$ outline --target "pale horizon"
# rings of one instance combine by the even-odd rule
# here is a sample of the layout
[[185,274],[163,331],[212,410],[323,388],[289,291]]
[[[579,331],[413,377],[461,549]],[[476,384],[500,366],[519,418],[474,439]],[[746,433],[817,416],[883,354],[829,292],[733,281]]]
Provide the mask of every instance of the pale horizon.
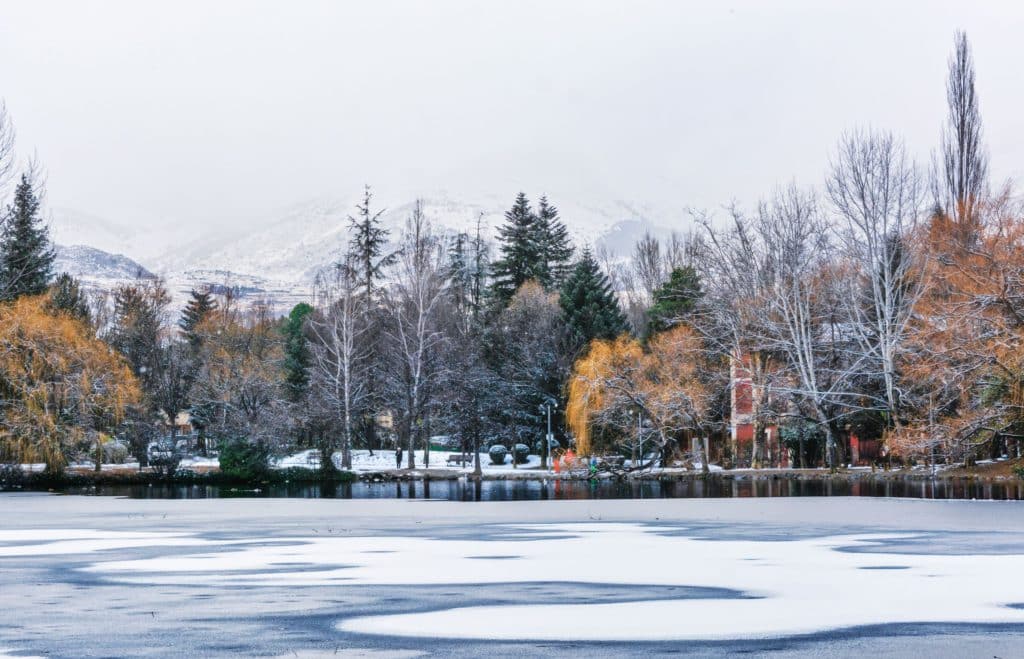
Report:
[[885,3],[621,3],[376,3],[372,6],[311,2],[295,6],[254,3],[177,3],[172,10],[136,3],[33,2],[0,6],[0,92],[15,123],[21,156],[36,155],[48,174],[47,208],[69,209],[137,230],[212,235],[267,221],[279,210],[316,198],[351,199],[369,182],[384,206],[439,192],[464,200],[512,198],[519,189],[568,205],[622,201],[656,207],[663,224],[685,221],[686,207],[717,209],[731,200],[750,205],[780,183],[821,184],[830,152],[843,131],[868,126],[896,132],[922,167],[927,165],[945,114],[945,72],[955,30],[964,29],[971,40],[994,185],[1024,173],[1024,96],[1015,67],[1024,59],[1024,8],[1017,4]]

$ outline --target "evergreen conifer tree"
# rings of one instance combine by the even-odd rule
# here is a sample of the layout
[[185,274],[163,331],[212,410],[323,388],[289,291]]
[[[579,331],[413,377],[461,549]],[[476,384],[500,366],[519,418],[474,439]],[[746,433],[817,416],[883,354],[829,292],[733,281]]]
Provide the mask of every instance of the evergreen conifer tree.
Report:
[[499,227],[500,257],[492,265],[492,274],[493,278],[490,290],[491,299],[503,309],[522,284],[536,276],[537,264],[540,256],[537,242],[536,217],[524,192],[520,192],[517,196],[512,208],[505,213],[505,224]]
[[364,304],[368,305],[372,303],[376,282],[384,276],[384,270],[395,262],[396,255],[387,251],[389,231],[380,226],[380,218],[384,211],[373,212],[371,208],[372,196],[371,188],[366,185],[362,204],[357,205],[357,216],[349,216],[350,237],[349,242],[349,254],[364,296]]
[[53,311],[65,313],[87,325],[91,325],[91,315],[87,298],[82,290],[79,281],[66,273],[61,273],[56,279],[50,289],[50,295],[49,306]]
[[585,249],[563,286],[559,301],[572,342],[577,349],[581,349],[594,339],[613,339],[628,329],[627,319],[620,308],[610,283],[600,268],[589,249]]
[[40,202],[31,176],[23,174],[15,191],[13,203],[8,207],[0,238],[0,300],[10,300],[25,295],[39,295],[47,290],[52,274],[51,270],[55,255],[49,238],[48,231],[40,216]]
[[654,292],[654,303],[649,311],[649,324],[648,333],[653,334],[670,328],[686,316],[694,311],[703,294],[699,275],[692,266],[684,266],[673,269],[668,280]]
[[565,280],[572,268],[573,247],[566,227],[559,216],[558,209],[548,202],[546,195],[539,199],[535,227],[536,241],[539,257],[536,264],[535,278],[548,290],[558,289]]
[[198,290],[192,289],[190,293],[190,297],[183,311],[179,321],[179,325],[190,344],[196,349],[201,341],[197,331],[198,326],[217,308],[217,304],[209,290]]
[[305,392],[309,382],[309,369],[311,362],[311,357],[305,330],[305,320],[313,311],[313,307],[306,303],[299,303],[293,308],[285,322],[283,330],[285,337],[285,355],[284,366],[286,387],[290,398],[294,402],[299,401]]
[[464,313],[471,308],[470,295],[472,284],[472,273],[468,262],[466,246],[469,240],[468,235],[464,233],[458,233],[451,242],[448,251],[448,274],[449,284],[448,289],[453,303],[458,311]]
[[[372,313],[374,301],[377,296],[376,283],[384,277],[386,269],[397,262],[398,254],[388,250],[388,230],[380,226],[380,218],[384,210],[374,212],[371,207],[372,195],[370,186],[365,186],[363,201],[357,208],[357,216],[349,216],[349,250],[345,260],[349,262],[359,285],[359,293],[362,299],[363,309],[372,324],[379,322],[376,314]],[[377,366],[380,349],[378,331],[370,331],[366,347],[368,360],[373,366],[367,371],[366,396],[368,410],[373,413],[380,403],[381,394],[378,382]],[[374,414],[370,413],[363,416],[360,422],[361,434],[371,453],[379,442]]]

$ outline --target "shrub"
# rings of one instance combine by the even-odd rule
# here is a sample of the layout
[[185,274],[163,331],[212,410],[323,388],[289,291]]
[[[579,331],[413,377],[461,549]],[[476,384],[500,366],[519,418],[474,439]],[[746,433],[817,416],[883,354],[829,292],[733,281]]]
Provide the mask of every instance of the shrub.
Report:
[[182,468],[178,468],[174,473],[174,479],[184,481],[194,481],[199,478],[199,474],[192,469]]
[[523,464],[527,462],[530,451],[529,446],[521,443],[516,443],[513,448],[513,453],[515,464]]
[[11,489],[19,489],[24,486],[27,480],[23,470],[19,464],[0,464],[0,491]]
[[491,447],[488,452],[490,459],[492,465],[503,465],[507,456],[508,452],[505,446],[499,444]]
[[128,447],[119,441],[113,440],[103,444],[104,461],[107,463],[119,464],[123,464],[126,460],[128,456]]
[[246,481],[257,481],[265,479],[269,474],[269,451],[264,445],[240,439],[234,439],[221,444],[219,460],[221,473],[228,478]]
[[1024,465],[1020,465],[1013,467],[1012,471],[1019,479],[1024,479]]

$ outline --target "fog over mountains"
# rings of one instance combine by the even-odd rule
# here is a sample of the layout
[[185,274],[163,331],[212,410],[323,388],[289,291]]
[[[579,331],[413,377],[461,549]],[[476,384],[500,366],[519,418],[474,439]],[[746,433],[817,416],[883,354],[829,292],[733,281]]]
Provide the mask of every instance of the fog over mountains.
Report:
[[[269,298],[279,310],[309,298],[316,272],[337,261],[347,248],[349,216],[354,214],[361,197],[358,191],[350,195],[310,199],[256,219],[248,226],[214,227],[202,232],[174,226],[142,229],[68,208],[54,208],[51,214],[51,235],[59,247],[58,270],[71,273],[95,288],[108,287],[137,276],[163,275],[176,302],[182,302],[190,289],[206,284],[236,286],[244,299]],[[661,237],[690,226],[682,204],[676,210],[618,200],[586,205],[552,197],[577,246],[605,247],[617,257],[625,257],[646,230]],[[514,195],[463,198],[443,193],[420,197],[426,215],[438,233],[471,232],[482,215],[485,234],[493,238]],[[384,210],[380,222],[397,239],[414,207],[414,196],[396,204],[374,198],[373,210]]]

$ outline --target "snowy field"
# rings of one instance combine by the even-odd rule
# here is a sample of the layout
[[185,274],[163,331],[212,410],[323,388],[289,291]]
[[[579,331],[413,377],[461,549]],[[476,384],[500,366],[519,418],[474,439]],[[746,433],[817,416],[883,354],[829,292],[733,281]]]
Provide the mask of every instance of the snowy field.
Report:
[[[395,450],[374,451],[372,455],[368,450],[353,450],[352,455],[352,472],[361,473],[396,469]],[[503,464],[492,464],[488,452],[480,451],[481,470],[485,473],[497,474],[520,470],[539,470],[541,465],[541,456],[530,454],[525,462],[513,467],[511,455],[507,456]],[[274,468],[300,467],[305,468],[315,468],[319,462],[319,452],[315,450],[305,450],[274,460]],[[472,460],[465,465],[447,462],[450,456],[462,454],[458,451],[447,451],[431,450],[430,455],[430,469],[449,469],[470,473],[474,468]],[[424,451],[418,449],[415,453],[415,463],[417,470],[426,468]],[[333,456],[334,465],[341,470],[341,453],[336,451]],[[407,468],[408,454],[403,453],[401,468]],[[710,471],[723,471],[718,465],[709,465]],[[548,470],[552,472],[553,462],[549,457]],[[623,463],[628,467],[631,461],[627,460]],[[701,464],[697,463],[694,468],[699,470]]]
[[1024,505],[1017,502],[923,501],[880,499],[770,499],[466,503],[429,501],[233,500],[132,500],[41,495],[0,495],[0,596],[6,612],[0,627],[0,655],[77,656],[388,656],[618,656],[678,653],[711,656],[741,652],[779,656],[1019,656],[1024,639]]

